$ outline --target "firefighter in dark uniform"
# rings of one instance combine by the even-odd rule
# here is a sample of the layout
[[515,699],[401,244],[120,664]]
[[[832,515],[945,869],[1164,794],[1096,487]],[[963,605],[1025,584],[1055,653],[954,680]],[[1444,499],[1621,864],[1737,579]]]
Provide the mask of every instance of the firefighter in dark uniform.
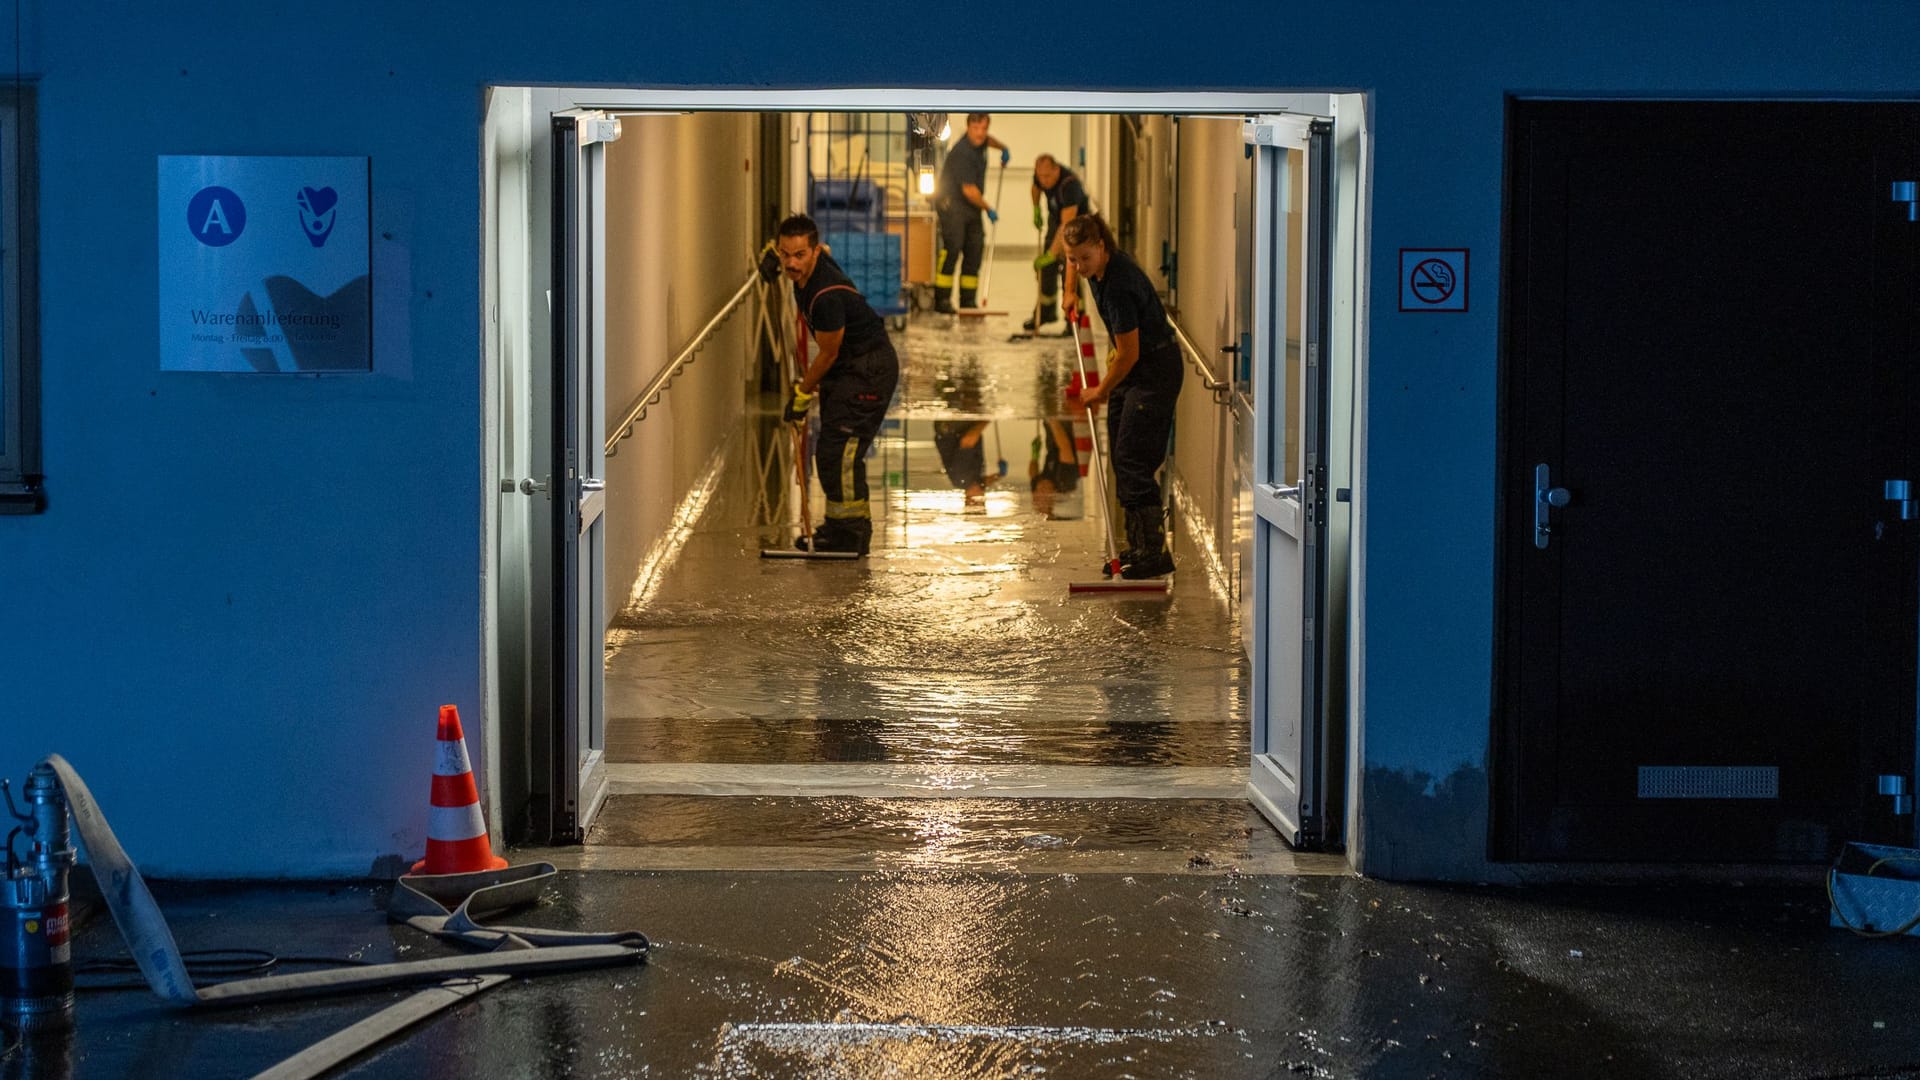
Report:
[[951,299],[956,261],[959,265],[960,308],[975,308],[979,273],[986,232],[981,220],[983,212],[988,220],[996,223],[999,215],[984,196],[989,148],[999,148],[1002,167],[1010,160],[1009,148],[988,134],[989,113],[968,113],[965,136],[949,149],[942,168],[934,202],[939,217],[942,251],[940,265],[935,277],[935,311],[950,314],[956,310]]
[[780,223],[775,245],[783,273],[792,282],[803,335],[810,332],[818,350],[794,386],[784,413],[788,421],[803,419],[816,393],[820,398],[820,426],[814,462],[826,498],[825,523],[813,532],[813,550],[868,553],[872,531],[865,457],[882,424],[899,378],[899,362],[883,322],[820,243],[818,226],[806,215],[795,215]]
[[1083,406],[1091,408],[1106,404],[1108,446],[1118,501],[1124,512],[1128,549],[1121,554],[1122,578],[1135,579],[1161,577],[1175,568],[1164,531],[1161,493],[1156,474],[1163,465],[1183,375],[1182,358],[1168,318],[1148,276],[1129,255],[1119,250],[1108,226],[1098,214],[1083,214],[1063,227],[1068,263],[1077,274],[1090,280],[1093,298],[1111,338],[1107,370],[1100,385],[1082,397]]
[[[1091,212],[1090,201],[1080,180],[1071,170],[1060,165],[1051,154],[1043,154],[1036,160],[1032,190],[1034,222],[1036,228],[1045,227],[1045,236],[1034,264],[1039,276],[1039,308],[1037,320],[1031,317],[1023,325],[1024,330],[1031,331],[1058,318],[1058,291],[1065,252],[1062,227],[1077,216]],[[1041,201],[1044,196],[1046,207],[1043,215]]]

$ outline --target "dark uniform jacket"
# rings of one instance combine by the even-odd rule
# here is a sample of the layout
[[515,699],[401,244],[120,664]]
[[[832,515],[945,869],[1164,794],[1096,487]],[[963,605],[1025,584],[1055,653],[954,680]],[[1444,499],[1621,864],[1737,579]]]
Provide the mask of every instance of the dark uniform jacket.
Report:
[[1090,213],[1090,201],[1080,180],[1071,170],[1062,167],[1058,179],[1051,189],[1042,188],[1048,211],[1050,233],[1060,226],[1063,209],[1070,206],[1076,208],[1077,215],[1084,216]]
[[1102,277],[1091,280],[1095,303],[1112,337],[1135,330],[1139,331],[1139,358],[1116,389],[1133,388],[1177,391],[1183,379],[1181,356],[1167,316],[1151,281],[1134,260],[1124,252],[1113,251]]
[[[863,355],[889,343],[883,321],[853,285],[850,279],[827,252],[823,252],[807,285],[795,289],[797,307],[813,334],[845,330],[840,355]],[[837,366],[827,372],[830,379]]]
[[989,144],[984,141],[977,147],[963,136],[949,149],[942,167],[936,198],[936,208],[942,212],[976,210],[963,193],[964,186],[970,184],[985,192]]

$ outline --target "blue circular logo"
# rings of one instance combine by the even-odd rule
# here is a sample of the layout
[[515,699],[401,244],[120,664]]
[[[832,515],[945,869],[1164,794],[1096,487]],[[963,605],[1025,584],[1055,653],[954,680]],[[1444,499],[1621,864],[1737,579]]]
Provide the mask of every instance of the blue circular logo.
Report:
[[230,189],[219,186],[209,186],[196,193],[189,202],[187,210],[187,222],[189,229],[203,244],[216,247],[226,246],[239,238],[246,224],[246,210],[240,198]]

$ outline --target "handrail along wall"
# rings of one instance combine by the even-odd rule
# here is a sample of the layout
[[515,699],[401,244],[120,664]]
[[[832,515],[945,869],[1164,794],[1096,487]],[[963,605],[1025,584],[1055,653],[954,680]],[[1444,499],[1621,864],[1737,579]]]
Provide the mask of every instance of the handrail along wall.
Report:
[[615,433],[607,437],[604,452],[610,457],[616,455],[618,444],[632,435],[635,424],[644,418],[652,405],[656,404],[675,378],[692,362],[699,352],[759,286],[764,292],[764,285],[758,271],[749,273],[737,290],[680,351],[650,382],[638,396],[619,422],[608,428]]

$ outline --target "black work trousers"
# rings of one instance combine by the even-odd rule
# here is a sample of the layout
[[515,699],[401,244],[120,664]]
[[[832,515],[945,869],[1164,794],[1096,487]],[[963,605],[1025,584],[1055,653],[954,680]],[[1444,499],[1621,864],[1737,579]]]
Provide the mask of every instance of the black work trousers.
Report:
[[[1058,303],[1061,280],[1064,272],[1063,261],[1057,260],[1042,268],[1040,272],[1039,290],[1041,305],[1049,312],[1053,311]],[[1043,254],[1050,251],[1055,238],[1061,226],[1056,218],[1050,217],[1044,240],[1040,249]]]
[[971,204],[961,201],[956,205],[950,205],[940,212],[942,256],[935,282],[936,293],[942,295],[952,287],[955,267],[958,262],[960,273],[960,307],[974,307],[985,237],[982,212]]
[[1178,383],[1167,389],[1137,387],[1124,383],[1113,391],[1108,403],[1107,425],[1108,451],[1114,477],[1117,502],[1125,509],[1151,509],[1158,514],[1162,497],[1157,475],[1166,457],[1179,389]]
[[838,357],[821,384],[820,429],[815,451],[815,464],[826,499],[825,517],[830,520],[871,519],[865,458],[884,420],[899,377],[898,357],[890,341],[858,355]]

